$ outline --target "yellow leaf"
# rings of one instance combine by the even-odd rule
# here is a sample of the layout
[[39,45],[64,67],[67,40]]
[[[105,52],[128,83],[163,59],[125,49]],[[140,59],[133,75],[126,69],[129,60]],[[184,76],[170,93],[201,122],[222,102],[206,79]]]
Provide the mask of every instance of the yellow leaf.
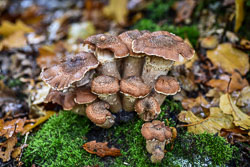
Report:
[[48,119],[57,112],[51,111],[47,111],[45,116],[39,117],[36,121],[36,123],[32,125],[30,124],[29,124],[25,126],[24,127],[23,134],[22,132],[23,135],[39,125],[44,122]]
[[226,114],[232,115],[233,117],[233,122],[236,126],[240,126],[243,129],[249,130],[250,128],[250,117],[246,114],[241,111],[234,103],[230,95],[229,94],[225,94],[220,97],[220,103],[219,105],[222,111]]
[[244,0],[235,0],[235,13],[236,17],[235,20],[235,24],[234,31],[237,32],[240,28],[244,19]]
[[0,34],[6,37],[7,36],[11,35],[12,34],[17,31],[22,31],[26,33],[29,32],[33,32],[34,30],[25,24],[21,21],[19,20],[14,24],[8,21],[4,20],[2,23],[2,25],[0,27]]
[[25,36],[25,32],[21,31],[18,31],[14,33],[9,36],[2,41],[1,40],[0,46],[1,46],[0,50],[2,50],[3,47],[6,47],[10,49],[13,48],[21,48],[27,45],[27,40]]
[[223,128],[227,129],[234,128],[234,126],[232,122],[233,120],[232,116],[224,114],[219,107],[211,107],[210,110],[210,115],[206,119],[200,118],[196,116],[190,111],[183,111],[178,115],[178,119],[183,122],[185,122],[191,124],[186,126],[188,126],[187,128],[188,132],[191,132],[196,134],[200,134],[206,132],[215,134],[216,133],[217,133]]
[[108,17],[112,18],[118,23],[122,25],[124,25],[126,22],[126,18],[128,13],[127,6],[127,0],[109,0],[109,5],[104,8],[103,11],[104,15],[106,15]]
[[222,43],[224,44],[220,44],[216,49],[207,51],[207,56],[212,62],[215,66],[220,67],[225,71],[232,74],[235,70],[237,70],[243,75],[244,75],[248,72],[249,68],[249,59],[248,54],[245,53],[233,47],[232,44],[228,43]]

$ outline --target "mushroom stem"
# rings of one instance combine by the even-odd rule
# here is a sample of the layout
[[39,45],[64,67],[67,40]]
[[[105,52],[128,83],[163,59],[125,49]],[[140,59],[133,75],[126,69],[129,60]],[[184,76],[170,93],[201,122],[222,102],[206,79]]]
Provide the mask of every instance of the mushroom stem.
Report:
[[161,106],[163,103],[167,95],[162,94],[160,93],[154,92],[152,95],[156,100],[159,104]]
[[71,111],[74,113],[78,114],[79,115],[86,116],[86,105],[84,104],[79,104],[75,106]]
[[109,103],[110,107],[110,111],[114,113],[116,113],[120,111],[121,109],[122,111],[122,105],[120,99],[120,98],[117,93],[115,94],[99,94],[98,97],[100,99],[108,103]]
[[127,78],[131,76],[138,76],[138,78],[141,74],[143,63],[144,59],[140,57],[134,57],[130,55],[129,57],[125,58],[124,66],[123,77],[123,78]]
[[98,67],[98,70],[101,74],[114,77],[120,80],[121,78],[120,74],[117,67],[116,61],[112,52],[108,50],[100,49],[97,48],[96,51],[96,55],[98,60],[101,64],[102,65]]
[[153,87],[154,84],[156,79],[161,75],[167,75],[168,72],[174,63],[174,61],[168,60],[164,60],[164,59],[159,57],[147,56],[143,68],[142,74],[142,78],[145,84],[149,85],[149,86]]
[[123,109],[128,112],[134,111],[134,106],[137,98],[130,96],[125,94],[123,97],[122,101],[123,105]]

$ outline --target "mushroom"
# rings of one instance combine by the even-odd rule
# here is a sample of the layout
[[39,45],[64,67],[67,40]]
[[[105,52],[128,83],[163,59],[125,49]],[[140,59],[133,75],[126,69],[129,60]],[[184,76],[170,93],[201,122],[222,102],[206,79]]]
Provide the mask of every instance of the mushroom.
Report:
[[159,31],[151,33],[145,33],[141,36],[136,39],[132,41],[132,48],[133,52],[138,53],[142,53],[148,55],[144,64],[142,74],[142,78],[145,84],[149,85],[149,86],[153,87],[155,80],[161,75],[166,75],[172,66],[175,61],[183,61],[184,58],[191,59],[194,54],[194,50],[179,37],[175,35],[165,31]]
[[174,95],[178,92],[180,91],[180,87],[178,82],[174,77],[166,76],[160,76],[157,80],[154,87],[155,92],[154,92],[152,96],[157,100],[160,106],[161,106],[165,99],[167,95]]
[[160,107],[159,103],[157,101],[154,97],[146,97],[146,98],[138,100],[135,105],[135,110],[139,116],[139,117],[145,121],[150,121],[154,119],[159,115],[161,110]]
[[115,113],[119,112],[122,108],[122,105],[119,97],[117,92],[120,90],[119,81],[118,79],[110,76],[102,75],[93,79],[91,85],[91,90],[94,94],[98,95],[99,99],[100,99],[108,103],[109,103],[111,112]]
[[91,36],[87,38],[84,42],[86,44],[95,45],[96,49],[95,53],[98,60],[101,64],[101,65],[98,70],[103,75],[113,76],[114,77],[119,79],[120,80],[121,78],[116,62],[115,58],[123,58],[128,56],[129,51],[126,45],[117,37],[112,35],[103,34],[99,34],[97,35]]
[[150,88],[148,85],[144,84],[141,78],[140,77],[132,76],[133,77],[129,77],[126,79],[122,79],[120,83],[120,85],[121,93],[124,94],[123,99],[123,109],[126,111],[131,112],[129,111],[134,111],[134,105],[136,101],[136,99],[141,98],[143,98],[149,94],[151,89]]
[[144,60],[142,57],[144,57],[144,54],[137,54],[132,51],[132,41],[142,35],[142,34],[140,31],[136,30],[130,30],[132,31],[127,31],[123,33],[118,36],[126,45],[129,51],[129,56],[125,58],[125,60],[123,64],[123,78],[126,78],[132,76],[140,76],[141,74],[143,64]]
[[47,68],[42,69],[41,76],[42,80],[52,87],[52,89],[59,90],[63,90],[69,88],[74,82],[79,81],[82,79],[89,70],[97,68],[99,64],[97,60],[93,54],[85,52],[81,52],[73,56],[72,56],[66,59],[67,60],[58,65]]
[[158,120],[154,120],[154,121],[146,123],[144,123],[142,127],[141,132],[143,136],[146,140],[146,148],[149,153],[152,154],[151,159],[152,162],[155,163],[161,162],[161,161],[164,157],[164,152],[165,144],[167,144],[170,142],[172,135],[171,129],[170,128],[165,126],[164,122],[162,122]]
[[104,128],[110,128],[114,123],[115,117],[110,113],[108,109],[109,109],[110,105],[108,103],[101,101],[97,102],[95,102],[90,105],[86,108],[86,114],[89,119],[98,126]]

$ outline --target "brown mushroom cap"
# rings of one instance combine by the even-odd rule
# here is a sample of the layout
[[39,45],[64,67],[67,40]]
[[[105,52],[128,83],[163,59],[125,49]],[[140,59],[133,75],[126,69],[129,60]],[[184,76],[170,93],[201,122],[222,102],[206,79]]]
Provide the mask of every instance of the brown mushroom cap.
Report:
[[162,122],[158,120],[155,120],[151,122],[153,123],[144,123],[142,127],[141,132],[143,136],[146,140],[151,140],[155,139],[160,141],[162,142],[167,139],[170,139],[172,136],[171,129],[165,126],[164,122]]
[[120,83],[120,87],[121,91],[123,94],[127,94],[133,97],[137,98],[141,98],[147,96],[150,92],[150,86],[147,85],[143,83],[142,79],[140,77],[132,76],[133,77],[129,77],[126,79],[122,79]]
[[64,111],[65,110],[70,110],[76,105],[74,101],[75,93],[74,91],[61,92],[56,90],[50,89],[49,93],[45,99],[44,102],[46,103],[50,102],[58,104],[62,106],[63,106]]
[[98,67],[99,63],[94,55],[90,53],[85,52],[81,52],[69,58],[65,61],[59,65],[54,66],[49,68],[44,68],[41,73],[41,76],[42,80],[52,87],[54,89],[59,90],[63,90],[70,87],[72,83],[77,82],[75,81],[80,81],[89,70],[94,69]]
[[91,103],[97,99],[97,96],[95,94],[91,93],[91,92],[90,88],[80,87],[78,88],[76,88],[75,91],[75,96],[74,101],[78,104],[87,104]]
[[143,99],[137,101],[135,105],[135,111],[136,111],[138,115],[142,115],[143,118],[141,118],[145,121],[148,121],[155,118],[160,112],[161,111],[160,106],[156,99],[153,97],[147,97]]
[[91,91],[96,94],[113,94],[117,93],[120,89],[119,84],[119,80],[116,78],[109,76],[102,75],[100,76],[99,76],[93,79],[91,86]]
[[160,76],[157,80],[155,85],[154,88],[157,93],[160,93],[166,95],[173,95],[180,91],[180,87],[178,82],[174,77],[166,76]]
[[107,115],[108,116],[112,116],[112,114],[108,111],[109,107],[110,107],[108,103],[101,101],[97,102],[96,102],[90,105],[86,108],[86,114],[87,116],[93,123],[98,124],[104,124],[106,120]]
[[86,44],[90,44],[94,45],[98,48],[102,49],[106,49],[110,50],[114,53],[114,57],[117,58],[123,58],[128,56],[129,52],[129,51],[126,45],[116,36],[104,34],[97,34],[99,35],[94,35],[87,38],[84,42]]
[[164,59],[169,60],[178,61],[182,61],[183,57],[187,59],[191,59],[192,58],[194,54],[194,50],[186,43],[179,37],[172,34],[168,32],[160,31],[152,33],[145,33],[141,36],[136,39],[132,42],[132,48],[133,52],[138,53],[143,53],[149,55],[153,55],[164,58]]

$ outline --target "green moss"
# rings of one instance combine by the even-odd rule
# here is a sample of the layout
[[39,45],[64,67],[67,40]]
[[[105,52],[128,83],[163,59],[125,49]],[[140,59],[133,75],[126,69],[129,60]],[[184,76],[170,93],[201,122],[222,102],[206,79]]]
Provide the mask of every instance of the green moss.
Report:
[[21,86],[23,83],[18,79],[10,79],[7,84],[9,88],[10,87],[11,88],[12,87]]
[[85,118],[76,115],[70,112],[63,111],[57,116],[55,115],[50,118],[34,136],[29,137],[28,143],[29,145],[27,149],[25,149],[22,159],[26,166],[31,166],[33,163],[40,166],[63,166],[67,167],[72,166],[80,166],[102,164],[98,162],[99,158],[86,152],[81,146],[87,141],[84,138],[85,134],[89,131],[89,126],[90,122]]

